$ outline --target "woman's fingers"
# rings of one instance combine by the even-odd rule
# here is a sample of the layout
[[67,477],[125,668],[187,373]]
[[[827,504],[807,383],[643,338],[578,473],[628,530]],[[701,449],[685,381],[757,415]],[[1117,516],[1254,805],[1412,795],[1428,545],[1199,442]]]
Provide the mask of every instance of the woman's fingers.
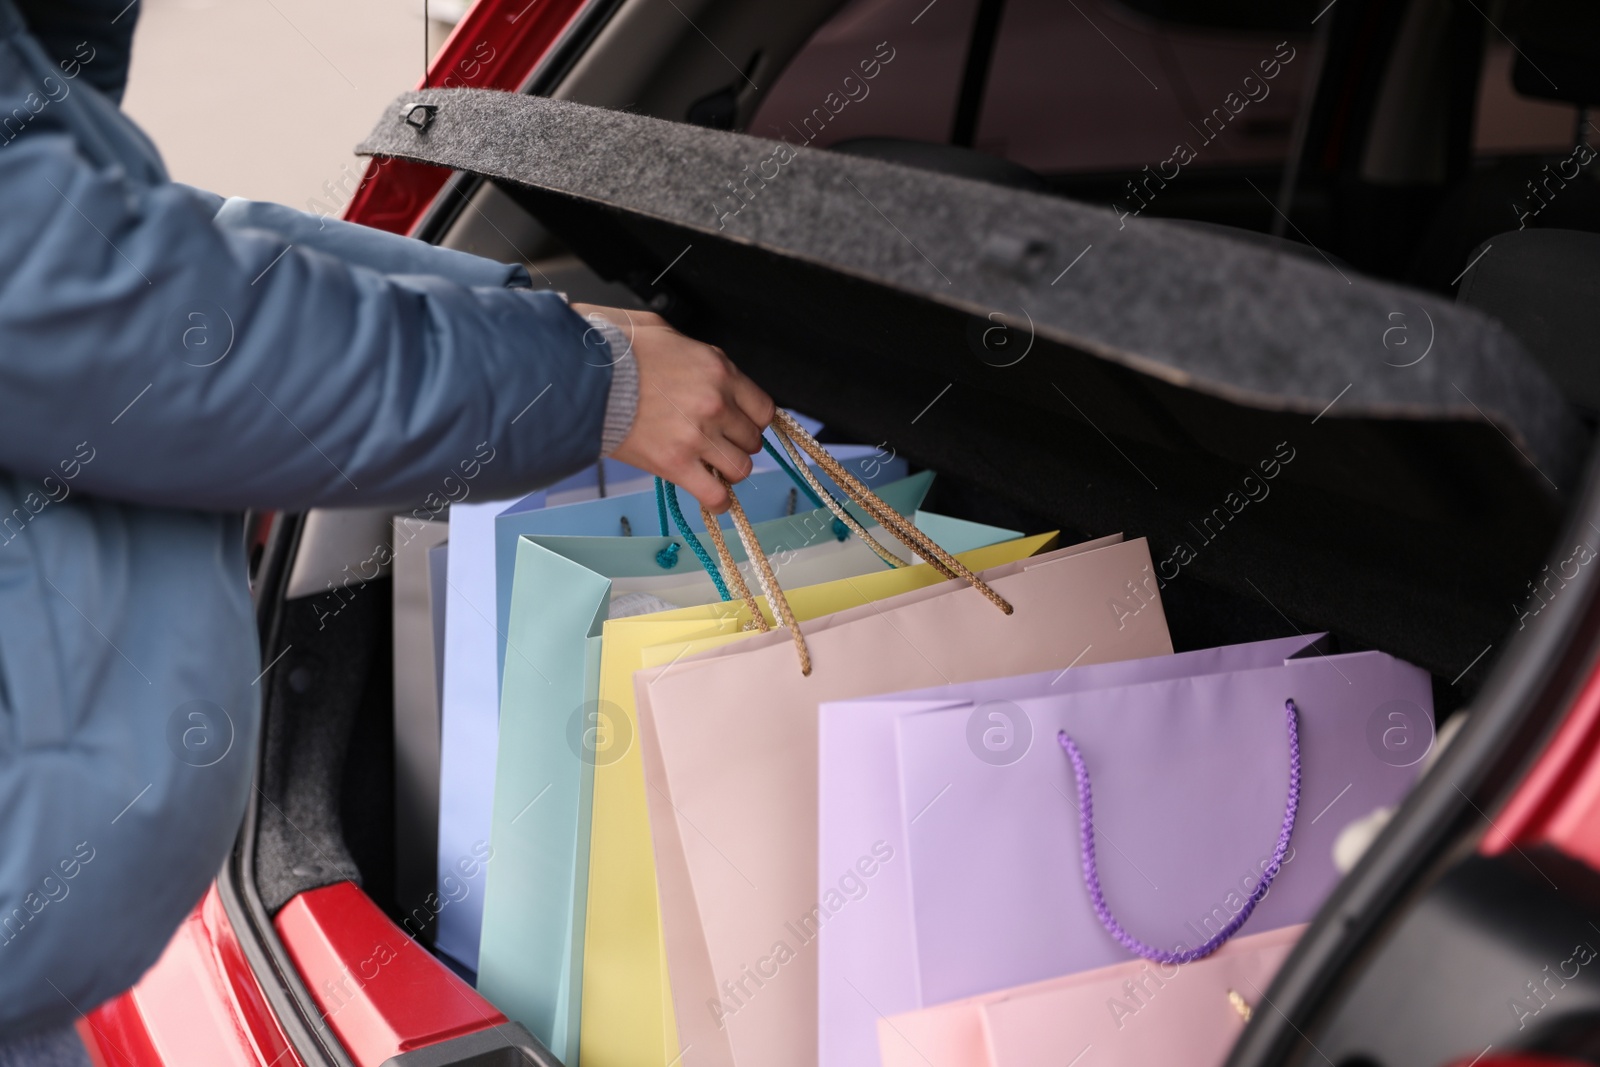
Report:
[[735,368],[732,386],[732,397],[737,409],[757,427],[757,440],[753,451],[759,448],[759,432],[770,425],[776,413],[776,406],[772,398],[751,379]]
[[753,470],[753,462],[749,451],[725,437],[707,442],[707,448],[701,455],[701,459],[717,471],[730,483],[735,484],[744,480]]
[[721,435],[734,447],[747,454],[754,454],[760,452],[762,447],[762,426],[753,420],[741,409],[730,406],[720,421]]
[[728,510],[730,502],[729,490],[703,465],[696,463],[693,469],[687,471],[674,481],[697,500],[715,514],[721,514]]

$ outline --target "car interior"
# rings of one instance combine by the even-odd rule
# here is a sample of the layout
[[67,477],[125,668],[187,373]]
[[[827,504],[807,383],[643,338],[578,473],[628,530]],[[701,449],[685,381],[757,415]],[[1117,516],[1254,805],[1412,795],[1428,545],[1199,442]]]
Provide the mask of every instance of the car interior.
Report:
[[[1600,9],[1571,0],[1326,0],[1219,4],[1181,0],[934,0],[915,19],[895,0],[611,0],[592,5],[561,56],[525,92],[685,127],[684,144],[710,154],[709,130],[778,139],[841,157],[841,174],[905,174],[906,197],[954,198],[981,221],[1015,210],[1022,223],[987,236],[953,221],[947,246],[928,236],[928,257],[978,244],[980,266],[1016,276],[1016,293],[1051,293],[1027,259],[1046,240],[1052,265],[1070,259],[1091,208],[1101,232],[1136,234],[1156,300],[1183,301],[1187,277],[1205,275],[1204,300],[1263,275],[1293,305],[1300,272],[1348,275],[1354,300],[1403,294],[1370,344],[1371,360],[1468,400],[1414,422],[1394,413],[1417,396],[1345,396],[1355,413],[1317,425],[1329,437],[1290,469],[1272,523],[1239,531],[1161,590],[1177,651],[1327,630],[1339,649],[1381,648],[1430,670],[1439,729],[1515,695],[1511,680],[1484,687],[1511,643],[1548,553],[1586,493],[1587,456],[1600,401],[1594,334],[1600,315],[1600,171],[1592,167],[1600,89]],[[589,203],[553,179],[543,187],[487,178],[488,166],[457,172],[418,232],[435,243],[529,266],[536,281],[586,302],[649,309],[723,347],[782,403],[823,421],[825,442],[891,443],[914,463],[940,471],[929,508],[1029,532],[1062,528],[1063,544],[1118,531],[1149,538],[1159,559],[1263,441],[1294,441],[1311,406],[1242,411],[1224,394],[1282,374],[1342,383],[1341,367],[1309,363],[1318,346],[1273,353],[1277,370],[1252,369],[1260,354],[1219,354],[1206,390],[1151,378],[1133,360],[1103,371],[1060,330],[1092,331],[1094,307],[1115,326],[1117,290],[1085,288],[1057,313],[1034,310],[1040,347],[1007,381],[958,343],[960,319],[866,281],[727,253],[658,286],[651,277],[683,242],[643,190],[637,218]],[[435,880],[437,781],[416,774],[396,712],[397,663],[392,579],[349,576],[390,534],[394,509],[253,517],[254,566],[268,675],[258,791],[239,842],[237,886],[259,930],[297,893],[352,879],[398,924],[422,913]],[[1393,991],[1345,950],[1317,942],[1292,963],[1308,976],[1342,958],[1343,1013],[1374,1012]],[[1437,1062],[1428,1044],[1332,1051],[1336,1063]],[[619,157],[654,143],[626,123],[577,133]],[[1261,1024],[1231,1062],[1269,1062],[1294,1040]],[[880,71],[836,109],[817,107],[863,59]],[[1453,345],[1469,377],[1433,381],[1426,349]],[[1494,911],[1491,900],[1449,883],[1450,914]],[[1411,841],[1415,864],[1447,847],[1444,822]],[[1225,323],[1194,320],[1167,327],[1211,331],[1220,349],[1233,337]],[[945,382],[960,382],[933,417],[912,419]],[[1532,725],[1500,746],[1506,759],[1538,742]],[[256,962],[297,986],[290,964],[267,950]],[[1376,855],[1360,886],[1401,876]],[[1013,300],[991,306],[1023,342]],[[1328,996],[1336,982],[1304,978],[1300,996]],[[1517,877],[1496,875],[1494,894],[1518,894]],[[658,160],[663,183],[693,164]],[[427,946],[430,924],[405,926]],[[1404,936],[1438,938],[1425,922]]]

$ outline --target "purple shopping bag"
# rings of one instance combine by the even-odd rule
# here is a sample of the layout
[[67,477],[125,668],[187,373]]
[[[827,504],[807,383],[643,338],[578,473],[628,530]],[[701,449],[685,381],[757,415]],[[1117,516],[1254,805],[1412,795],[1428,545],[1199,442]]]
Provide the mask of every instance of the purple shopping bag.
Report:
[[[1349,822],[1399,801],[1413,782],[1432,735],[1431,686],[1426,672],[1379,652],[1336,655],[1310,654],[1273,666],[1016,700],[1006,709],[1032,731],[1032,745],[1012,761],[993,758],[971,742],[976,704],[900,716],[896,723],[919,1002],[931,1004],[1125,961],[1134,957],[1134,939],[1162,953],[1193,950],[1234,926],[1279,853],[1284,862],[1243,929],[1249,934],[1308,921],[1340,876],[1333,858],[1334,841]],[[1086,857],[1082,811],[1092,811],[1093,853]],[[1084,883],[1097,876],[1105,898],[1097,909]],[[1060,738],[1069,737],[1082,762],[1077,770]],[[1298,743],[1298,782],[1290,767]],[[1086,773],[1093,796],[1079,791]]]
[[[1002,764],[1013,754],[1043,743],[1016,715],[1014,702],[1028,697],[1085,693],[1138,683],[1276,666],[1298,654],[1314,655],[1315,635],[1222,647],[1158,657],[1076,666],[1069,669],[823,704],[819,716],[819,898],[839,889],[841,878],[853,870],[866,891],[830,917],[819,933],[819,1062],[840,1067],[874,1067],[879,1063],[878,1012],[890,1015],[927,1006],[919,996],[907,846],[897,767],[896,722],[900,717],[949,708],[976,709],[975,744],[988,758]],[[872,857],[870,877],[858,865],[862,857]]]

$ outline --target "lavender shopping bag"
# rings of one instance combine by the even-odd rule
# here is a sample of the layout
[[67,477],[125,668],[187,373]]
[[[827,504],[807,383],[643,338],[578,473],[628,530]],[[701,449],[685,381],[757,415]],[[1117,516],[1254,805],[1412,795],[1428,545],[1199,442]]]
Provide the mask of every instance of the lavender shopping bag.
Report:
[[[819,1062],[842,1067],[874,1067],[879,1063],[878,1012],[890,1015],[920,1008],[910,897],[911,889],[897,764],[896,723],[901,717],[948,708],[976,708],[974,742],[984,758],[1002,764],[1012,755],[1048,741],[1027,729],[1011,702],[1031,697],[1091,693],[1112,687],[1280,665],[1291,656],[1311,653],[1316,636],[1273,640],[1156,657],[1076,666],[1068,669],[822,704],[819,719],[819,900],[839,887],[840,873],[853,871],[866,892],[829,916],[815,938],[819,954]],[[863,867],[853,867],[862,856],[879,858]],[[1127,611],[1141,603],[1130,595]]]
[[[1414,781],[1432,729],[1431,685],[1428,673],[1380,652],[1305,655],[1271,666],[1009,701],[1006,712],[1032,732],[1031,746],[997,760],[972,743],[977,703],[902,716],[896,722],[919,1002],[927,1005],[1157,954],[1212,948],[1248,915],[1244,930],[1253,933],[1308,921],[1339,878],[1332,851],[1342,827],[1378,807],[1396,804]],[[1276,878],[1252,915],[1249,905],[1278,864]],[[1104,904],[1097,908],[1084,884],[1096,877]],[[1398,730],[1418,743],[1395,744]],[[1079,820],[1092,812],[1092,832]]]

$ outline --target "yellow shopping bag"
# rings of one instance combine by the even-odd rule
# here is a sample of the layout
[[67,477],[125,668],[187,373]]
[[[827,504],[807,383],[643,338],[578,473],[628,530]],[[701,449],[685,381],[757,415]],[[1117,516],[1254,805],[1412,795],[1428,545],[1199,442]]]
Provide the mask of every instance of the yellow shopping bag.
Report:
[[[743,600],[734,601],[604,622],[599,696],[605,744],[596,748],[580,1033],[580,1061],[584,1067],[672,1067],[680,1058],[663,938],[632,673],[749,635],[750,610]],[[945,576],[929,565],[921,564],[785,591],[796,618],[805,621],[943,582]],[[1016,539],[958,555],[961,562],[975,572],[1030,557],[1055,546],[1056,533]],[[771,624],[776,622],[763,597],[756,602]]]

